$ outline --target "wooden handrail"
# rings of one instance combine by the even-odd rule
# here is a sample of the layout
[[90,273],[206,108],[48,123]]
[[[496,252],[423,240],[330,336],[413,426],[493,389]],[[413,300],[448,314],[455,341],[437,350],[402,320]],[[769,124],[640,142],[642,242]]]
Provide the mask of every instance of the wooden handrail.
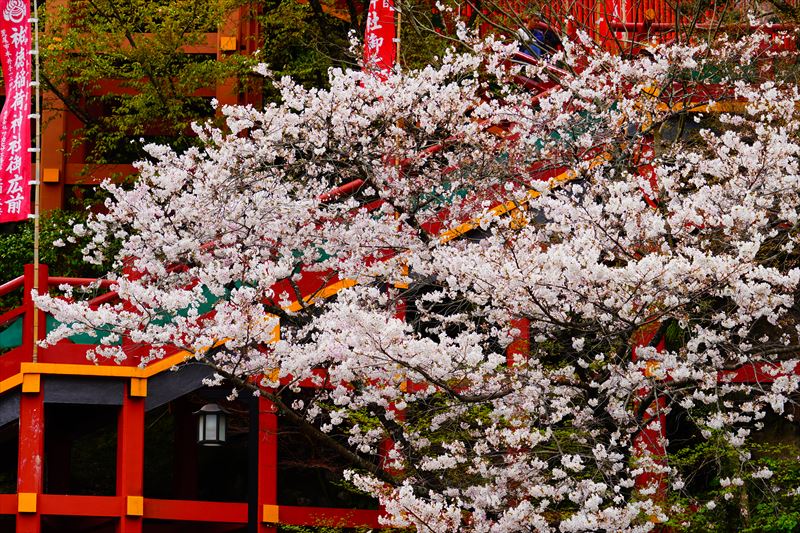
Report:
[[0,314],[0,326],[4,326],[18,317],[24,314],[25,308],[21,306],[10,310],[4,313]]
[[0,296],[3,296],[24,285],[24,276],[20,276],[0,285]]
[[344,184],[320,195],[318,199],[322,202],[326,202],[334,200],[340,197],[357,191],[360,187],[364,185],[364,180],[361,179],[357,179]]
[[110,292],[103,294],[92,299],[88,303],[90,306],[99,305],[119,298],[118,292],[114,291],[110,291]]

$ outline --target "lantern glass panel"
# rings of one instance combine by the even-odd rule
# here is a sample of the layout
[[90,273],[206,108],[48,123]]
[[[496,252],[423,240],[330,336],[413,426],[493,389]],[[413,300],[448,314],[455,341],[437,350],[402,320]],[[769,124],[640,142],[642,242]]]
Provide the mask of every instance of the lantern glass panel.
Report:
[[217,422],[219,415],[216,413],[207,413],[204,418],[205,418],[205,441],[218,441],[217,426],[218,426]]

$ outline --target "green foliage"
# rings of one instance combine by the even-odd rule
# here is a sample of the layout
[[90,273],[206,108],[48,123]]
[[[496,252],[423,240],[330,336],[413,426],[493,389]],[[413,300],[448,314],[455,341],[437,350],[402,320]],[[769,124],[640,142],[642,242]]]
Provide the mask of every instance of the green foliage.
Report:
[[[263,11],[259,19],[264,37],[263,49],[258,59],[268,64],[277,77],[290,76],[307,87],[326,87],[328,82],[328,69],[334,67],[355,66],[355,59],[348,54],[348,33],[352,27],[347,21],[321,13],[315,13],[310,4],[302,4],[294,0],[270,0],[263,3]],[[269,85],[266,89],[266,98],[274,98],[278,95]]]
[[[67,241],[71,238],[73,224],[83,222],[87,215],[81,212],[69,212],[56,210],[42,214],[40,228],[40,262],[49,265],[52,274],[63,276],[80,276],[97,277],[107,272],[107,267],[84,264],[80,244]],[[0,226],[0,265],[3,265],[3,279],[9,279],[22,275],[24,264],[33,262],[34,223],[31,219],[21,223]],[[62,247],[53,246],[53,243],[60,240],[66,244]]]
[[680,327],[679,323],[675,320],[671,320],[664,335],[665,347],[667,350],[676,351],[685,345],[686,340],[686,333],[684,329]]
[[[686,485],[683,491],[671,493],[672,502],[684,510],[667,524],[674,531],[697,532],[733,532],[754,533],[761,532],[786,533],[800,530],[800,494],[793,490],[800,482],[800,446],[793,442],[754,443],[747,450],[736,450],[720,435],[714,435],[711,439],[691,445],[673,455],[671,464],[683,472]],[[774,473],[767,480],[751,475],[765,467]],[[727,482],[736,478],[742,479],[741,484]]]
[[168,142],[179,148],[189,144],[192,138],[188,126],[192,121],[203,120],[213,115],[209,97],[198,96],[198,91],[214,87],[218,81],[241,75],[248,64],[247,58],[237,54],[218,59],[216,54],[184,54],[185,47],[206,43],[208,33],[221,25],[230,11],[239,4],[239,0],[208,2],[201,0],[133,0],[122,2],[111,0],[76,0],[63,7],[47,10],[45,23],[48,31],[42,36],[43,81],[57,97],[56,106],[67,108],[84,123],[78,142],[86,143],[91,163],[127,163],[143,157],[140,140]]
[[446,36],[447,30],[444,25],[443,19],[437,14],[432,12],[432,2],[415,0],[400,3],[402,14],[400,29],[400,62],[403,67],[409,69],[419,69],[436,62],[436,58],[442,56],[448,46],[452,46],[456,43]]

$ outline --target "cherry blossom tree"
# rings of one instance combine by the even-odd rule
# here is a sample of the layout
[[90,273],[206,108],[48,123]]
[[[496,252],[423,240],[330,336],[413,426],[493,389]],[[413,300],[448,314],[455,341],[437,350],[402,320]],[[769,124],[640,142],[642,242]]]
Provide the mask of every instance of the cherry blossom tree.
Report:
[[[305,89],[288,79],[274,80],[283,100],[266,108],[226,107],[227,130],[196,126],[204,146],[179,153],[154,145],[136,183],[126,188],[107,183],[106,211],[75,228],[89,262],[116,258],[113,280],[122,301],[94,307],[76,298],[41,296],[36,302],[65,325],[47,337],[50,344],[75,332],[108,331],[93,357],[123,360],[133,343],[151,347],[141,364],[180,348],[241,390],[266,395],[283,415],[330,446],[348,463],[350,482],[381,499],[390,523],[430,531],[646,531],[724,506],[736,487],[755,485],[777,504],[796,497],[798,487],[774,484],[773,472],[748,451],[767,417],[791,417],[797,402],[798,303],[799,91],[780,77],[781,54],[768,34],[755,32],[747,38],[648,47],[632,58],[598,49],[584,36],[548,58],[515,65],[516,46],[489,39],[447,53],[434,67],[390,73],[383,80],[355,71],[331,71],[330,90]],[[696,497],[664,425],[678,415],[697,431],[693,439],[729,449],[736,472],[713,498]],[[535,96],[523,81],[551,88]],[[757,379],[739,379],[747,368]]]

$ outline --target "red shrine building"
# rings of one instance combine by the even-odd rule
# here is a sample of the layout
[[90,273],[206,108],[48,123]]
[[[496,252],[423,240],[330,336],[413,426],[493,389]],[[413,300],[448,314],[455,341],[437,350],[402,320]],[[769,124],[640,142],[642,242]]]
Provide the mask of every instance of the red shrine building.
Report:
[[[0,316],[0,531],[21,533],[58,532],[208,532],[276,532],[281,525],[379,528],[379,510],[375,500],[352,493],[341,485],[341,467],[334,454],[320,447],[278,416],[267,399],[253,397],[230,399],[231,386],[210,387],[202,383],[213,371],[204,365],[184,362],[189,354],[180,351],[140,368],[136,347],[130,347],[131,357],[119,366],[108,360],[95,365],[86,359],[86,352],[97,339],[78,335],[48,348],[34,347],[34,313],[39,313],[38,339],[57,324],[52,318],[34,309],[30,298],[24,295],[22,304]],[[29,264],[23,276],[0,285],[0,297],[16,293],[31,294],[34,272]],[[50,276],[44,264],[39,271],[39,286],[84,285],[93,280]],[[110,291],[96,298],[96,303],[113,300],[117,294]]]

